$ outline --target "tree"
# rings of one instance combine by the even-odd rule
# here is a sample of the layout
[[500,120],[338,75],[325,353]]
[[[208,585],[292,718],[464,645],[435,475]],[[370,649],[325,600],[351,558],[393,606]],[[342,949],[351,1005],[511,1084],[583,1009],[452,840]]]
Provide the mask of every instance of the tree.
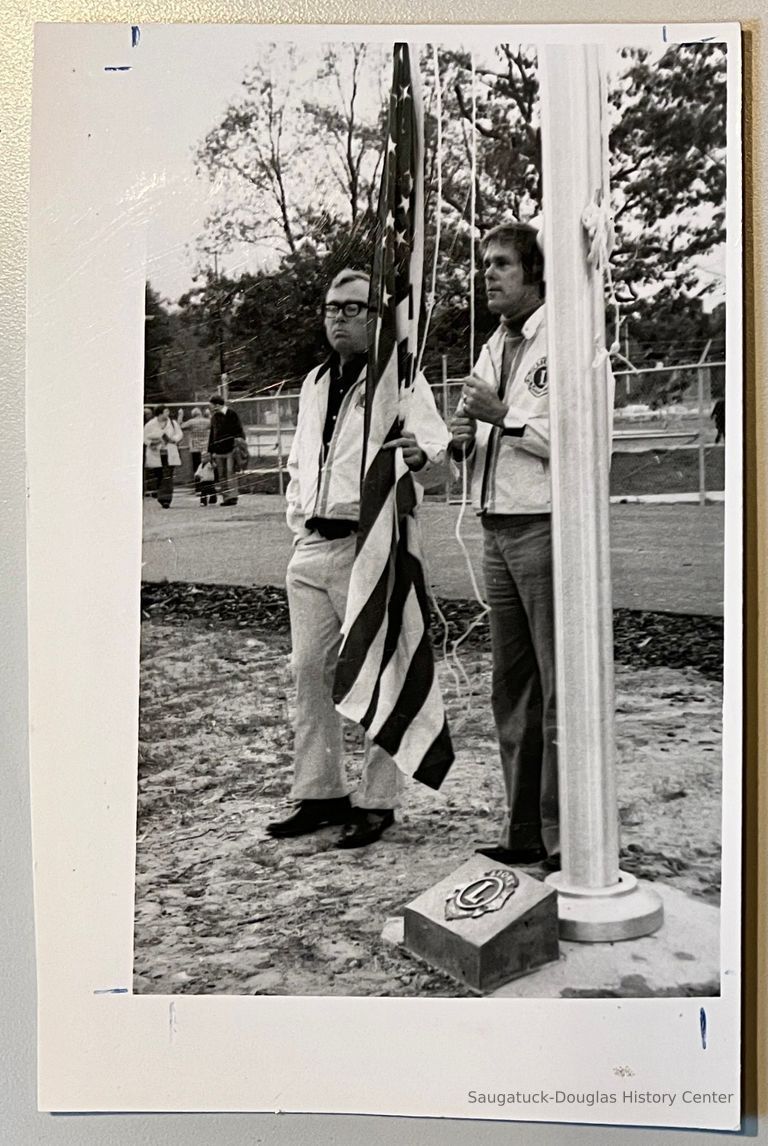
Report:
[[374,72],[381,72],[382,56],[370,45],[362,43],[343,43],[327,47],[316,76],[319,86],[316,98],[303,101],[303,110],[309,119],[311,131],[324,142],[326,162],[348,207],[351,223],[355,227],[361,211],[373,216],[376,207],[374,195],[382,161],[381,139],[383,135],[386,106],[380,90],[378,106],[366,116],[362,109],[361,77],[367,63]]
[[286,256],[277,269],[244,274],[235,279],[207,277],[196,289],[178,300],[187,323],[203,346],[215,354],[218,344],[218,313],[220,305],[223,322],[224,357],[232,395],[287,381],[289,386],[298,385],[310,368],[327,352],[320,308],[324,292],[335,273],[347,266],[365,267],[370,264],[372,256],[372,235],[359,224],[354,230],[330,220],[324,231],[322,244],[307,242],[293,255]]
[[162,370],[164,354],[171,340],[168,311],[159,294],[147,282],[145,289],[144,358],[144,394],[146,403],[154,402],[164,396],[162,381]]
[[[725,55],[717,44],[671,45],[660,58],[644,50],[626,49],[609,94],[611,113],[611,174],[617,241],[611,264],[625,323],[639,364],[661,358],[670,363],[697,360],[711,334],[704,300],[715,284],[701,273],[700,261],[724,242],[725,158]],[[478,185],[477,231],[505,218],[528,219],[541,209],[540,149],[536,60],[534,50],[499,44],[495,53],[499,66],[478,65],[475,76]],[[472,89],[470,55],[455,51],[446,55],[445,83],[449,93],[449,113],[465,126],[471,121]],[[456,214],[464,218],[470,152],[467,132],[459,133],[455,127],[447,136],[448,204]],[[723,353],[722,329],[715,329],[711,353]]]
[[[324,349],[318,310],[323,290],[340,266],[370,266],[386,107],[385,54],[363,44],[342,44],[315,50],[273,44],[245,78],[243,93],[199,147],[199,166],[226,191],[203,240],[209,251],[237,241],[270,246],[261,271],[230,280],[207,274],[199,288],[181,302],[204,347],[213,348],[217,308],[221,306],[227,370],[233,387],[265,386],[285,378],[299,378]],[[725,57],[716,44],[672,45],[662,54],[626,49],[610,88],[612,189],[618,238],[611,264],[622,308],[622,340],[639,366],[660,359],[672,363],[696,360],[711,337],[713,354],[722,354],[722,325],[707,304],[708,285],[700,266],[723,242],[725,178]],[[477,56],[473,83],[471,55],[462,49],[439,51],[442,109],[442,236],[438,254],[435,304],[424,361],[433,380],[439,377],[441,355],[448,355],[451,375],[468,367],[470,239],[506,218],[528,219],[540,212],[542,200],[537,65],[535,50],[501,43],[491,56]],[[437,146],[436,93],[431,61],[422,67],[425,105],[425,283],[429,283],[436,236]],[[477,344],[496,321],[486,312],[480,272],[475,285],[475,332]],[[476,109],[476,213],[470,219],[471,118],[473,90]]]
[[193,334],[197,343],[205,352],[210,380],[208,386],[218,387],[223,372],[229,373],[233,364],[228,349],[232,347],[232,320],[240,287],[238,282],[219,274],[217,269],[207,267],[198,277],[198,281],[194,288],[179,299],[181,324],[189,334]]
[[374,187],[380,162],[381,103],[365,108],[359,81],[364,64],[375,73],[382,65],[382,55],[364,44],[341,44],[326,48],[312,76],[310,57],[291,44],[273,44],[243,79],[243,96],[229,105],[221,121],[207,135],[196,152],[198,173],[207,175],[219,192],[219,203],[207,220],[202,250],[225,250],[237,241],[268,247],[271,254],[295,256],[304,241],[321,242],[328,219],[345,218],[355,227],[363,213],[375,211]]
[[628,49],[622,53],[628,64],[609,97],[616,118],[611,131],[611,175],[618,242],[612,261],[620,299],[642,313],[653,309],[666,317],[675,306],[687,307],[689,300],[702,298],[712,290],[712,282],[701,278],[696,259],[723,244],[726,184],[726,63],[723,48],[710,43],[671,46],[658,61],[646,50]]
[[[540,141],[536,55],[534,50],[500,44],[494,52],[499,66],[477,65],[474,78],[478,182],[475,224],[480,234],[504,218],[528,219],[541,210]],[[446,112],[453,129],[448,132],[449,204],[461,213],[468,192],[471,154],[472,84],[471,57],[465,52],[445,52],[444,81],[447,93]]]
[[[444,355],[450,377],[467,372],[470,337],[469,277],[471,233],[478,238],[493,225],[505,219],[529,219],[541,210],[540,151],[535,52],[500,44],[494,53],[499,65],[477,64],[474,78],[477,182],[475,216],[470,218],[472,147],[471,129],[473,84],[471,55],[464,51],[439,51],[443,109],[442,169],[443,235],[438,260],[437,295],[424,357],[424,365],[430,378],[439,379]],[[425,77],[425,169],[426,265],[429,269],[434,253],[436,199],[437,130],[432,70]],[[486,309],[481,269],[479,265],[474,286],[476,346],[480,345],[498,321]]]
[[205,402],[219,384],[218,359],[214,349],[201,344],[198,331],[182,311],[169,314],[170,342],[164,354],[161,374],[158,379],[163,395],[172,403],[188,401]]
[[198,173],[205,173],[224,190],[224,202],[206,221],[206,246],[227,247],[235,240],[283,244],[293,254],[301,234],[301,224],[294,201],[288,191],[288,169],[299,162],[304,145],[297,124],[296,108],[288,95],[300,60],[294,44],[271,45],[264,59],[257,62],[243,80],[244,96],[229,105],[222,120],[206,136],[196,154]]

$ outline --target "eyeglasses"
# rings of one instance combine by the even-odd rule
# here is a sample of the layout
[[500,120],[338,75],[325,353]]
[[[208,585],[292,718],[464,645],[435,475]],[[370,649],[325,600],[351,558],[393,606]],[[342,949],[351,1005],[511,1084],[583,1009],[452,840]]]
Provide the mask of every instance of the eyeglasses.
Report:
[[341,314],[346,318],[354,318],[365,312],[369,309],[367,304],[359,301],[347,301],[339,303],[335,302],[325,303],[323,306],[323,313],[326,318],[333,318]]

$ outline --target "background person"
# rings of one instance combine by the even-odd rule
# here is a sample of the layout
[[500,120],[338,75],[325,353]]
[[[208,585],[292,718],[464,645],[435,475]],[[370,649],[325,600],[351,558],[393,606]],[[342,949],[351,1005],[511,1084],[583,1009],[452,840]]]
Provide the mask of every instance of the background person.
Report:
[[203,454],[207,452],[210,432],[211,421],[210,416],[206,416],[199,407],[193,407],[189,418],[180,422],[181,428],[186,436],[190,452],[192,471],[196,488],[199,492],[199,479],[194,476],[201,464]]
[[168,406],[159,405],[153,408],[153,416],[144,426],[145,464],[147,475],[147,486],[163,508],[169,508],[172,502],[174,478],[174,468],[180,465],[181,461],[178,446],[183,437],[183,433],[177,421],[172,418]]
[[217,503],[217,498],[215,482],[215,474],[213,463],[206,454],[206,460],[201,463],[196,472],[195,477],[198,484],[198,490],[200,498],[200,504],[203,506],[212,505]]
[[214,461],[223,506],[237,505],[238,496],[238,483],[236,462],[234,452],[236,438],[245,438],[241,421],[236,411],[227,405],[226,401],[219,395],[213,395],[210,400],[211,420],[207,447],[208,453]]

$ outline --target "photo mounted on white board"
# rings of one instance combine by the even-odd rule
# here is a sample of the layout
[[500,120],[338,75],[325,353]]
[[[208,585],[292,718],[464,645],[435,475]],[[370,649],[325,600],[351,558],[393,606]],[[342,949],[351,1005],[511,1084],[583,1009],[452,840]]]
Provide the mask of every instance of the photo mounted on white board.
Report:
[[[131,350],[107,385],[111,426],[120,411],[119,469],[89,491],[115,541],[121,585],[94,585],[113,637],[127,631],[132,659],[101,665],[103,682],[120,679],[119,800],[93,810],[91,864],[111,832],[121,849],[112,940],[123,978],[92,988],[126,1017],[170,1013],[172,1046],[187,1014],[208,1047],[228,1045],[232,1009],[275,1035],[274,1084],[284,1077],[280,1022],[393,1024],[403,1042],[426,1000],[466,1054],[434,1095],[392,1092],[370,1047],[372,1082],[348,1095],[342,1074],[293,1088],[287,1108],[719,1127],[738,1121],[741,487],[739,30],[729,27],[340,29],[196,27],[115,29],[45,28],[39,33],[30,284],[32,340],[51,289],[50,252],[75,281],[83,274],[57,227],[74,212],[81,175],[70,157],[57,222],[44,215],[43,144],[65,114],[51,97],[63,60],[85,60],[83,85],[66,79],[64,107],[77,108],[77,148],[108,166],[99,210],[121,224],[100,247],[82,213],[75,224],[107,286],[86,312],[76,290],[63,306],[100,325],[127,303],[120,324],[80,358],[80,387]],[[486,1050],[507,1046],[509,1024],[541,1025],[556,1039],[585,1001],[598,1070],[561,1051],[559,1062],[514,1063],[513,1078],[473,1069],[467,1006],[492,1025]],[[155,1074],[153,1109],[188,1109],[165,1065]],[[206,1109],[228,1109],[216,1069],[206,1070]],[[131,154],[117,148],[103,117],[112,97]],[[267,1080],[256,1098],[236,1089],[235,1109],[272,1109]],[[31,492],[46,490],[54,442],[31,472]],[[623,1053],[643,1023],[643,1067]],[[48,1093],[78,1093],[62,1082],[47,1058]],[[45,338],[31,374],[45,390]],[[615,1025],[610,1052],[599,1041],[607,1015]],[[42,457],[44,433],[32,429],[30,449]],[[45,765],[33,742],[33,787]],[[124,609],[132,586],[141,621]],[[713,1025],[727,1034],[710,1055]]]

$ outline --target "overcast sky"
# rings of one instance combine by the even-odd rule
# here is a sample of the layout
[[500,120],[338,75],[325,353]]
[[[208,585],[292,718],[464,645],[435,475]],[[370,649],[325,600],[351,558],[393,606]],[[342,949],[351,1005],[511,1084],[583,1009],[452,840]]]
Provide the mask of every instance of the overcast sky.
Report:
[[[145,170],[151,207],[148,240],[148,278],[164,297],[175,299],[191,286],[196,256],[194,247],[209,208],[210,185],[208,179],[196,176],[193,159],[196,146],[221,118],[229,103],[237,94],[247,68],[257,58],[265,40],[257,28],[241,27],[234,36],[233,29],[160,26],[142,26],[139,46],[124,53],[127,61],[146,73],[152,82],[143,86],[146,107]],[[229,261],[229,269],[235,269],[237,259]]]

